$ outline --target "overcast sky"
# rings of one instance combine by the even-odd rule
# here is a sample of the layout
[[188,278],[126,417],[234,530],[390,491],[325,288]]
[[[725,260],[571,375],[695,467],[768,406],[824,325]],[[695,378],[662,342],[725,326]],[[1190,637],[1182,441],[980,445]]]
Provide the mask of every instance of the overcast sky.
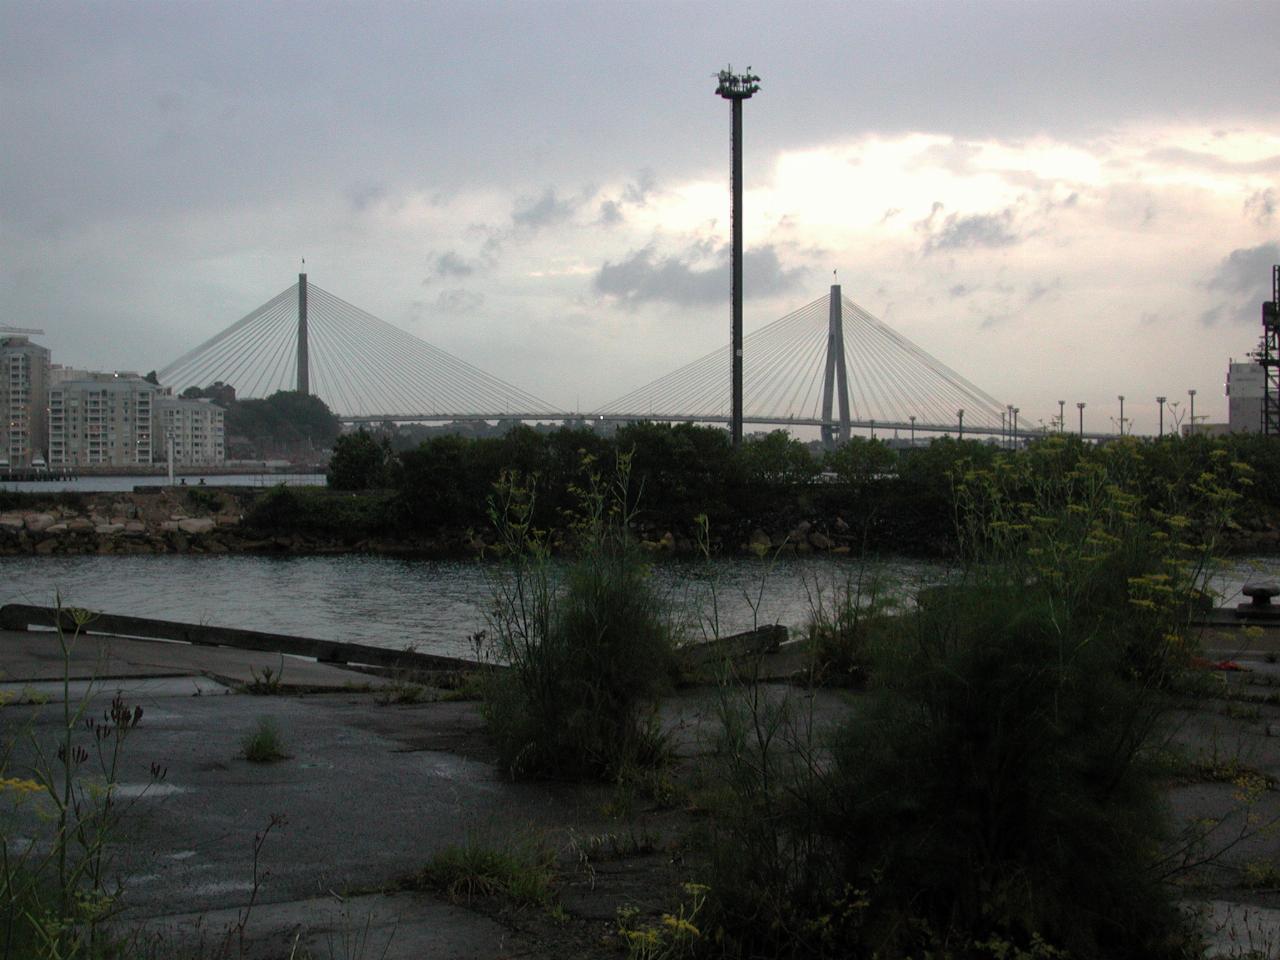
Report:
[[1137,432],[1155,431],[1156,397],[1198,389],[1197,413],[1225,419],[1222,385],[1228,360],[1256,348],[1272,264],[1280,262],[1280,88],[1274,71],[1280,4],[1215,2],[827,3],[470,2],[450,3],[0,2],[0,324],[45,328],[55,362],[104,369],[157,369],[291,285],[305,256],[310,280],[328,291],[556,405],[589,410],[723,344],[728,337],[729,105],[714,95],[716,69],[753,67],[763,90],[745,105],[747,332],[824,295],[836,269],[845,294],[1035,423],[1056,416],[1058,399],[1087,402],[1086,429],[1104,429],[1123,393]]

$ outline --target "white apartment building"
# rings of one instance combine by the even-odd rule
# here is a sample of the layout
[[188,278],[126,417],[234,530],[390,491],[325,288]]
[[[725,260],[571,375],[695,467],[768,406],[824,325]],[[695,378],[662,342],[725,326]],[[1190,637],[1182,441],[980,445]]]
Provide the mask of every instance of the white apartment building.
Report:
[[1228,427],[1231,432],[1257,432],[1261,430],[1265,384],[1263,367],[1257,362],[1240,363],[1230,362],[1228,370],[1226,388],[1228,403]]
[[161,388],[134,373],[91,373],[79,379],[64,380],[49,388],[49,466],[150,466],[153,458],[153,416],[155,399]]
[[157,398],[154,405],[155,433],[157,440],[156,456],[158,460],[166,460],[168,444],[172,442],[175,465],[217,465],[225,462],[225,411],[208,399],[186,399],[165,395]]
[[0,459],[15,467],[30,466],[34,460],[44,458],[48,440],[46,411],[50,350],[20,335],[0,335]]

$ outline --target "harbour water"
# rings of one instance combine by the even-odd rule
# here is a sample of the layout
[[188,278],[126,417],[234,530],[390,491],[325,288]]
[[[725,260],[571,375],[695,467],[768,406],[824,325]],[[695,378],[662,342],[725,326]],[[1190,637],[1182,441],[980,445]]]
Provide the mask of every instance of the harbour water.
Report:
[[[53,478],[37,481],[16,481],[0,476],[0,490],[43,493],[64,492],[78,492],[82,493],[131,491],[136,486],[170,486],[167,475],[150,475],[111,476],[87,475],[67,479]],[[304,473],[291,474],[263,472],[238,474],[199,474],[183,475],[175,479],[175,483],[191,485],[234,486],[316,485],[322,486],[327,483],[324,474]]]
[[[58,595],[64,604],[109,612],[269,631],[457,656],[472,654],[471,635],[485,627],[487,604],[501,567],[491,563],[412,560],[371,556],[274,557],[225,555],[87,556],[0,558],[0,601],[50,605]],[[708,563],[662,562],[652,568],[655,582],[692,637],[701,636],[716,621],[721,635],[768,623],[802,627],[816,603],[852,577],[876,569],[883,581],[905,598],[947,575],[942,565],[912,560],[878,561],[873,569],[846,558],[820,557],[771,562],[728,557]],[[1235,604],[1244,582],[1280,579],[1280,557],[1238,558],[1222,568],[1212,582],[1225,604]]]

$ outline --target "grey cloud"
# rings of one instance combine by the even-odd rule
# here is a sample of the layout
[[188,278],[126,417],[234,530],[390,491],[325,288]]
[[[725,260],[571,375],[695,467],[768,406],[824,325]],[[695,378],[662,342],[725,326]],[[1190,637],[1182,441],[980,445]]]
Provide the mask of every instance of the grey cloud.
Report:
[[350,187],[347,191],[347,198],[353,208],[357,211],[363,212],[383,200],[387,192],[385,186],[378,184],[363,184]]
[[1202,324],[1213,325],[1223,320],[1233,323],[1258,323],[1261,301],[1269,299],[1272,264],[1280,263],[1280,243],[1268,243],[1254,247],[1234,250],[1220,262],[1213,274],[1204,284],[1207,289],[1219,292],[1223,299],[1200,315]]
[[656,178],[654,172],[646,167],[637,176],[634,182],[630,184],[625,188],[623,196],[625,202],[638,206],[644,206],[648,198],[656,189]]
[[536,200],[525,199],[512,213],[512,220],[514,224],[535,229],[563,222],[570,218],[578,205],[575,200],[559,198],[554,188],[548,187],[541,197]]
[[434,273],[437,278],[450,277],[462,277],[471,275],[474,271],[474,267],[454,251],[447,251],[436,258],[434,265]]
[[1258,190],[1247,199],[1244,205],[1244,213],[1251,221],[1260,226],[1266,226],[1272,221],[1277,207],[1277,195],[1275,190],[1271,188],[1263,190]]
[[613,200],[606,200],[601,203],[600,208],[600,215],[599,219],[602,224],[609,225],[615,225],[622,222],[624,218],[621,208],[621,204],[617,201]]
[[1013,212],[1010,207],[996,214],[948,215],[939,225],[938,220],[943,204],[935,203],[929,217],[917,223],[917,228],[927,235],[922,249],[925,254],[940,250],[960,250],[982,248],[997,248],[1011,246],[1024,239],[1013,228]]
[[1061,290],[1062,284],[1061,277],[1054,279],[1050,284],[1046,285],[1037,280],[1033,282],[1027,291],[1026,297],[1026,301],[1028,305],[1032,304],[1043,299],[1051,294],[1055,294]]
[[461,289],[454,289],[440,292],[435,303],[440,310],[455,314],[475,312],[484,302],[483,294]]
[[[689,305],[710,303],[726,298],[730,289],[727,273],[728,250],[722,246],[717,252],[715,265],[703,268],[692,265],[703,257],[705,243],[692,248],[685,259],[673,256],[657,259],[651,246],[637,251],[618,263],[605,262],[597,273],[594,283],[596,291],[631,305],[658,301]],[[780,292],[795,287],[804,271],[783,268],[773,245],[767,245],[744,253],[743,265],[745,294],[754,297]]]

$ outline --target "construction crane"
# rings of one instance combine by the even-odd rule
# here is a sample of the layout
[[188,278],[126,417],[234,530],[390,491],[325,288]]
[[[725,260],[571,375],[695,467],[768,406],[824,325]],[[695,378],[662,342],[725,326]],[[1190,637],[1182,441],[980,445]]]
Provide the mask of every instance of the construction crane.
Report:
[[43,329],[15,327],[0,325],[0,334],[14,334],[37,335],[44,335],[45,331]]

